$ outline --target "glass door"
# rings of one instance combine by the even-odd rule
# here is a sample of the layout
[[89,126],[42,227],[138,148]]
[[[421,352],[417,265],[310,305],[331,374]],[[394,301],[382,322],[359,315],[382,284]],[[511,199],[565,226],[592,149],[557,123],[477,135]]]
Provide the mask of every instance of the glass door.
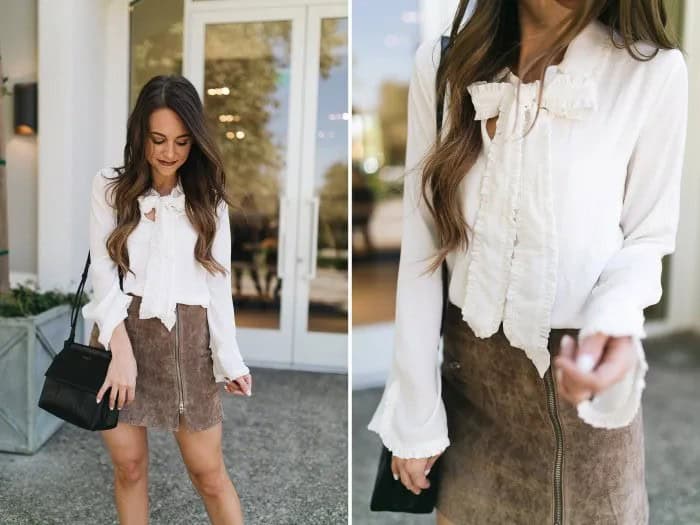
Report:
[[344,9],[297,5],[290,7],[219,0],[185,2],[185,27],[183,72],[193,83],[202,97],[206,115],[221,149],[228,176],[229,192],[236,202],[230,210],[232,242],[232,284],[239,343],[247,363],[311,369],[345,370],[347,361],[347,124],[347,21]]
[[183,70],[202,96],[205,112],[222,152],[228,176],[229,192],[236,204],[230,210],[232,245],[231,254],[233,295],[239,343],[245,359],[252,364],[276,363],[282,365],[292,363],[293,314],[296,217],[292,203],[297,200],[299,153],[302,144],[301,123],[305,11],[303,7],[289,8],[232,8],[224,1],[193,2],[186,11],[185,48]]
[[305,255],[306,263],[300,274],[296,297],[297,327],[294,349],[294,362],[314,366],[325,366],[333,368],[345,368],[347,363],[348,303],[348,160],[349,156],[348,27],[347,9],[342,5],[318,5],[309,7],[306,28],[306,50],[304,120],[305,138],[303,153],[299,216],[300,233],[296,250]]

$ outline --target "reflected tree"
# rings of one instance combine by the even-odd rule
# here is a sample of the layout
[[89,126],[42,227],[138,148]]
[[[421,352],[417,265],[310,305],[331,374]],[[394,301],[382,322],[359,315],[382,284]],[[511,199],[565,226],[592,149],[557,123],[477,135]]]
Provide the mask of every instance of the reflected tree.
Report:
[[348,244],[348,182],[347,163],[338,162],[332,165],[324,174],[324,183],[320,192],[320,197],[322,204],[319,214],[319,222],[320,226],[318,248],[331,248],[339,252],[346,252]]
[[[345,158],[333,164],[325,171],[319,190],[320,199],[318,248],[334,249],[336,253],[333,257],[337,265],[342,269],[347,270],[346,252],[348,245],[348,167],[346,154]],[[321,78],[325,79],[329,78],[334,68],[345,63],[347,59],[347,19],[326,18],[322,20],[320,59],[319,69]],[[347,112],[349,108],[343,107],[341,112]],[[324,258],[320,258],[319,265],[323,265]],[[322,147],[318,142],[316,147]]]
[[385,81],[380,85],[379,107],[378,111],[384,150],[384,156],[386,165],[399,166],[404,163],[406,144],[408,87],[404,82]]
[[182,74],[183,22],[183,0],[172,0],[166,3],[150,1],[130,2],[131,43],[130,72],[130,108],[132,108],[143,85],[155,75]]
[[320,67],[320,73],[323,78],[328,78],[333,67],[337,66],[343,61],[347,55],[347,23],[345,19],[323,18],[321,28]]

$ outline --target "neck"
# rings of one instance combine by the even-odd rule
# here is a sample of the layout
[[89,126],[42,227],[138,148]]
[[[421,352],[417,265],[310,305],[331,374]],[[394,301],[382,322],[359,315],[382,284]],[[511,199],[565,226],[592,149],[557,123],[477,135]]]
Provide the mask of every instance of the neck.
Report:
[[154,171],[153,171],[151,175],[152,179],[152,186],[161,196],[170,194],[175,186],[177,185],[178,179],[178,175],[172,176],[163,175]]
[[[556,0],[518,0],[518,15],[520,27],[521,43],[518,64],[517,68],[519,72],[530,66],[533,60],[547,50],[556,40],[564,24],[566,17],[570,15],[571,11],[563,6]],[[537,61],[526,75],[530,78],[539,78],[544,65]],[[564,52],[555,60],[560,61]]]

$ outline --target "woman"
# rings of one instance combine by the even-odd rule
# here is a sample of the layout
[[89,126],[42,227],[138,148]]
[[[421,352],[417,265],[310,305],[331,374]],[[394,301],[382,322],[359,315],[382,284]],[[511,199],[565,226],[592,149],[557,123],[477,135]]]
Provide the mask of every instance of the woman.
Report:
[[94,297],[82,310],[85,318],[96,321],[90,344],[110,348],[113,357],[96,401],[109,394],[111,408],[120,410],[118,427],[101,433],[113,463],[116,506],[121,523],[146,523],[148,519],[147,469],[148,465],[147,428],[172,429],[193,484],[201,496],[212,523],[244,523],[239,499],[225,468],[221,449],[223,409],[217,382],[225,382],[226,392],[251,396],[252,379],[237,346],[231,290],[230,232],[224,168],[216,144],[206,126],[200,99],[192,84],[182,76],[155,76],[143,87],[128,122],[123,167],[101,169],[92,182],[90,240]]
[[[369,425],[393,453],[392,469],[397,479],[416,494],[430,485],[425,475],[440,456],[437,523],[583,523],[636,525],[648,522],[641,401],[647,365],[640,340],[645,337],[643,309],[661,299],[661,258],[675,249],[687,107],[687,71],[683,56],[664,28],[666,17],[661,0],[535,0],[472,2],[462,0],[452,27],[450,45],[440,67],[440,44],[431,41],[418,49],[410,87],[403,237],[398,283],[394,363],[380,404]],[[444,333],[444,359],[440,365],[438,351],[442,292],[439,268],[445,258],[450,273]],[[436,138],[436,101],[445,98],[445,117],[440,138]],[[462,24],[468,6],[473,14]]]

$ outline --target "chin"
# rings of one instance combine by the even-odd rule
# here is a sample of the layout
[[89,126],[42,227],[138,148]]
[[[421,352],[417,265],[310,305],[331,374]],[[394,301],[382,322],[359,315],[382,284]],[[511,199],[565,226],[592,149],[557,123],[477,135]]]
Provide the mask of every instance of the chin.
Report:
[[581,0],[556,0],[561,6],[571,10],[575,9],[581,4]]
[[166,174],[174,172],[181,167],[182,163],[176,163],[170,166],[163,165],[157,161],[153,161],[155,162],[150,163],[152,169],[161,173]]

